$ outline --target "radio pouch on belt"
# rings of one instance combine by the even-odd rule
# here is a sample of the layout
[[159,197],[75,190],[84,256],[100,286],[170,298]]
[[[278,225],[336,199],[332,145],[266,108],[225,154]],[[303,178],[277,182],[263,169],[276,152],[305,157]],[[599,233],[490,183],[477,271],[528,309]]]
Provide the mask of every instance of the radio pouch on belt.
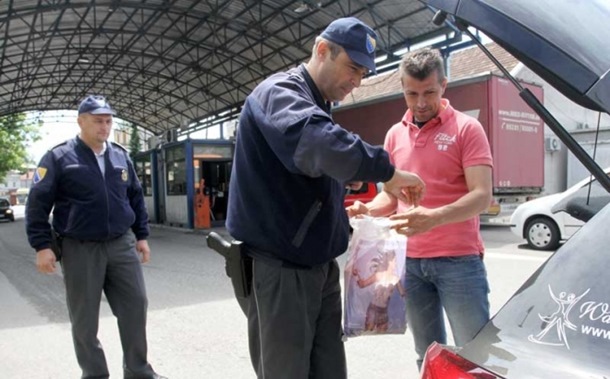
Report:
[[225,258],[225,268],[226,274],[230,277],[235,294],[237,298],[244,298],[249,296],[251,288],[252,278],[252,258],[242,252],[242,242],[234,240],[230,242],[225,240],[215,232],[211,232],[206,238],[208,246],[217,252]]

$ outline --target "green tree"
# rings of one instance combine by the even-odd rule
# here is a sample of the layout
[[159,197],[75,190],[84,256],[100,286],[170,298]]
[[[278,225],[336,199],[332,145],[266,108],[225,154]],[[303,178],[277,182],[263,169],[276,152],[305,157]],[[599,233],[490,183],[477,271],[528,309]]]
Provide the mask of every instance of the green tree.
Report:
[[140,151],[141,142],[140,140],[140,136],[138,132],[137,127],[135,123],[131,123],[130,127],[131,131],[129,143],[129,148],[130,156],[133,160],[134,156]]
[[29,157],[27,149],[34,142],[40,139],[40,124],[38,120],[28,119],[25,113],[17,113],[9,115],[0,116],[0,181],[3,181],[7,173],[12,170],[23,170],[26,165],[34,163]]

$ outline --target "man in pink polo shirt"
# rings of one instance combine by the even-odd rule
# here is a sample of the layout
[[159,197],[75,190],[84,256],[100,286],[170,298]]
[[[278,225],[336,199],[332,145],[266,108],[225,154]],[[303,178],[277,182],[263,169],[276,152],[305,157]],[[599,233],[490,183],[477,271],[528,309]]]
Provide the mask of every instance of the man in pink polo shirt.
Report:
[[447,83],[442,59],[437,51],[423,48],[404,57],[400,66],[402,86],[408,109],[403,119],[388,131],[385,141],[385,149],[389,152],[391,161],[397,168],[417,173],[426,184],[426,193],[419,206],[414,209],[386,192],[381,193],[367,205],[359,202],[348,208],[348,215],[365,214],[389,217],[397,223],[393,226],[398,232],[408,236],[406,274],[407,319],[414,337],[419,367],[431,342],[447,343],[443,309],[447,315],[456,345],[461,346],[470,341],[489,319],[488,285],[485,267],[482,260],[484,248],[479,229],[479,213],[489,206],[492,195],[492,158],[486,134],[478,121],[452,108],[448,100],[442,97]]

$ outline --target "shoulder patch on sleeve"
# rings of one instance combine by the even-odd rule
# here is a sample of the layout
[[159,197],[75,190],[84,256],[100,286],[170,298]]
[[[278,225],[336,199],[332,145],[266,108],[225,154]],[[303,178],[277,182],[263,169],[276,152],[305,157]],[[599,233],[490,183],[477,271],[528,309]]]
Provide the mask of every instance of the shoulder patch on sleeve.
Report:
[[33,182],[33,184],[36,184],[43,180],[47,172],[47,168],[45,167],[40,166],[38,167],[37,167],[34,173]]

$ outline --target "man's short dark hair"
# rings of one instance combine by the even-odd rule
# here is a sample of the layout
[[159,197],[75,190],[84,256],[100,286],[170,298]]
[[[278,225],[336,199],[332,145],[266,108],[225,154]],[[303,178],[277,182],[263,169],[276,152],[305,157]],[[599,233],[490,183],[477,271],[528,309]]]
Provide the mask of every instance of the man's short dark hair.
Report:
[[315,53],[315,51],[318,45],[322,40],[326,41],[327,44],[331,53],[331,59],[334,60],[340,53],[343,49],[342,47],[335,43],[331,41],[325,39],[321,37],[316,37],[315,43],[312,52],[312,57]]
[[440,83],[445,79],[445,73],[443,60],[438,50],[433,50],[429,48],[424,48],[407,54],[401,59],[400,67],[401,77],[407,75],[419,80],[423,80],[429,77],[432,73],[437,72]]

